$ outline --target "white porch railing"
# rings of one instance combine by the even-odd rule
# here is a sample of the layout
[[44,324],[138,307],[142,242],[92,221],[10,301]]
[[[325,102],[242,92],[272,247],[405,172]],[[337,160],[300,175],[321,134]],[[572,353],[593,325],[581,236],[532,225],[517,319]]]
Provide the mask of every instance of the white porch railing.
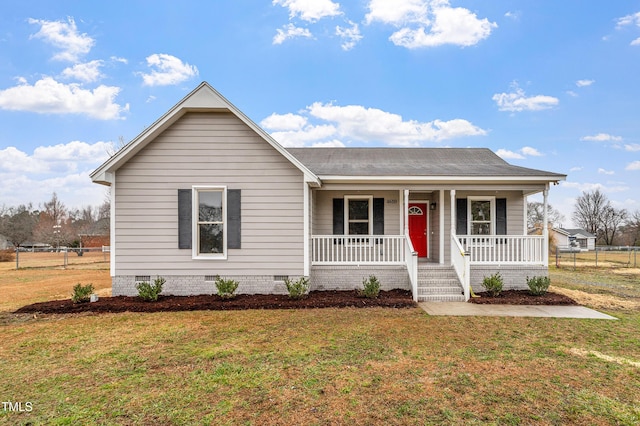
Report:
[[388,265],[406,264],[406,239],[405,235],[312,235],[311,240],[312,249],[311,254],[311,262],[316,265],[343,264],[361,265],[365,264]]
[[544,236],[490,235],[492,236],[478,235],[470,236],[458,235],[457,238],[463,250],[470,254],[470,264],[537,264],[541,265],[545,263]]
[[418,252],[414,250],[412,243],[410,239],[409,235],[405,235],[405,245],[406,261],[407,269],[412,289],[413,300],[416,302],[418,301]]
[[470,297],[470,260],[468,255],[465,251],[458,238],[452,234],[451,237],[451,262],[459,281],[462,285],[464,293],[465,301],[468,301]]

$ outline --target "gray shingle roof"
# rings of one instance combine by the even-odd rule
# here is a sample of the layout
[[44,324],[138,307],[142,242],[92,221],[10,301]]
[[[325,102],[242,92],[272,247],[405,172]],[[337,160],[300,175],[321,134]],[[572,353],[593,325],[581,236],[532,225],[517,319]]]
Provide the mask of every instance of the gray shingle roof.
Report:
[[324,176],[400,176],[475,177],[484,176],[507,177],[548,177],[552,180],[557,179],[564,179],[566,175],[511,165],[487,148],[287,148],[289,152],[314,173],[322,178]]

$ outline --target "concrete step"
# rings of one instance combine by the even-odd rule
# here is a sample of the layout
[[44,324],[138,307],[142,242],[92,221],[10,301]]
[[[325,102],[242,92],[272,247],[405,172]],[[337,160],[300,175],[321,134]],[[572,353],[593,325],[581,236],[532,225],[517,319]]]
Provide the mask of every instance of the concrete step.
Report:
[[422,278],[418,277],[418,287],[429,287],[452,286],[456,286],[460,287],[459,279],[455,278],[437,279],[438,278],[430,279]]
[[446,287],[442,286],[443,287],[418,287],[418,295],[425,295],[436,294],[441,295],[445,294],[456,295],[462,294],[464,292],[460,286],[450,286]]
[[418,302],[464,302],[464,295],[450,295],[418,295]]

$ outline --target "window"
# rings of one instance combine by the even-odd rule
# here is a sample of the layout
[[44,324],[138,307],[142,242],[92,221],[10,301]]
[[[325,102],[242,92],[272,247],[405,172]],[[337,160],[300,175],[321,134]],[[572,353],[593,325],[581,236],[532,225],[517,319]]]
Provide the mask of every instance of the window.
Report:
[[469,222],[468,227],[470,235],[490,235],[494,234],[495,224],[495,198],[489,197],[468,197],[468,216]]
[[372,227],[373,223],[372,219],[373,215],[373,196],[368,196],[364,197],[360,196],[345,196],[345,221],[347,225],[345,230],[347,235],[371,235],[373,231]]
[[226,258],[226,191],[226,187],[193,187],[194,210],[193,215],[194,230],[193,233],[193,245],[194,257],[211,258]]

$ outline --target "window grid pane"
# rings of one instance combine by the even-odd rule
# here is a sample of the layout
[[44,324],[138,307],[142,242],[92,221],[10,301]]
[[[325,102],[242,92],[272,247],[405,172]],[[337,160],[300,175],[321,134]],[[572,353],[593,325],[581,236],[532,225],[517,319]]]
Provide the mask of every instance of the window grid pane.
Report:
[[224,254],[224,248],[223,190],[203,190],[197,191],[198,209],[197,235],[198,239],[198,254]]

